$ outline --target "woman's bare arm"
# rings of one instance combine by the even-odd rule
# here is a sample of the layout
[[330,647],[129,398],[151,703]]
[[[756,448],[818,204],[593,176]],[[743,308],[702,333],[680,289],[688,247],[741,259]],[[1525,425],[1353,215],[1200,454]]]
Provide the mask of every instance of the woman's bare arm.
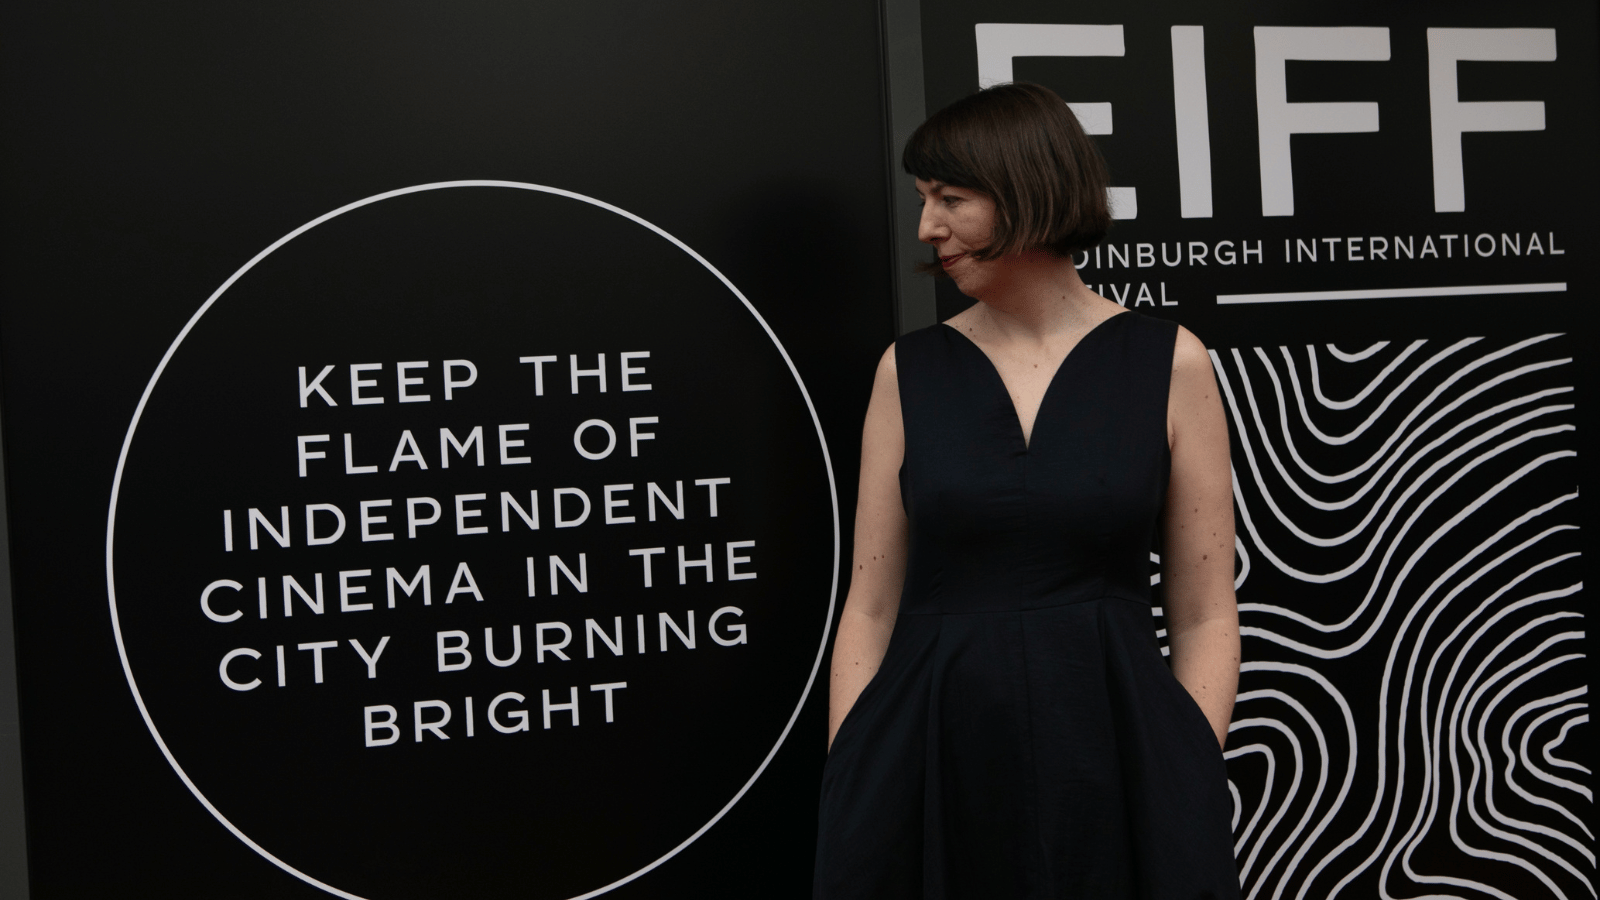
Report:
[[1192,333],[1180,328],[1174,359],[1168,417],[1172,462],[1165,517],[1162,581],[1172,671],[1201,707],[1221,743],[1225,743],[1237,689],[1240,655],[1238,616],[1233,585],[1235,550],[1231,472],[1226,421],[1211,362],[1203,344]]
[[830,748],[841,722],[880,666],[896,619],[905,572],[908,526],[901,499],[898,474],[904,455],[904,439],[893,345],[880,360],[864,427],[851,583],[836,636],[831,665],[828,744]]

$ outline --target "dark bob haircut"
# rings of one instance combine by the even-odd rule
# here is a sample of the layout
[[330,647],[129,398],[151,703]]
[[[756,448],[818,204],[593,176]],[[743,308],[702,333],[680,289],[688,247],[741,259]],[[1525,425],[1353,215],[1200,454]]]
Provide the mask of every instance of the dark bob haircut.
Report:
[[[1064,101],[1050,89],[1029,82],[996,85],[965,97],[934,114],[913,133],[902,154],[902,168],[917,178],[981,192],[992,198],[997,210],[992,242],[973,258],[988,259],[1038,248],[1064,258],[1102,242],[1112,222],[1107,200],[1108,175],[1102,156]],[[927,268],[942,276],[937,266]]]

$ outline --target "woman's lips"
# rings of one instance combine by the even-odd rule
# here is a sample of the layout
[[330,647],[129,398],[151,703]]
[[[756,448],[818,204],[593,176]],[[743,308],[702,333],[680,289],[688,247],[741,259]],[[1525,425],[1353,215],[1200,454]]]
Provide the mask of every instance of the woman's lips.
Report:
[[939,258],[941,263],[944,268],[948,268],[965,255],[964,253],[947,256],[940,256]]

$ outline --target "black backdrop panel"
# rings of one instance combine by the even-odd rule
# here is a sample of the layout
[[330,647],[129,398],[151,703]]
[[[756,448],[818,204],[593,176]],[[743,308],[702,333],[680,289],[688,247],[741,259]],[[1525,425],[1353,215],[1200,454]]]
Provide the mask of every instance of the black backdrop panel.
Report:
[[[1458,4],[1126,3],[1097,7],[1013,0],[967,3],[930,0],[921,6],[928,108],[937,109],[996,73],[1052,86],[1097,133],[1126,206],[1105,245],[1080,260],[1083,279],[1112,300],[1187,325],[1210,346],[1233,430],[1244,673],[1227,754],[1236,801],[1237,854],[1246,897],[1490,896],[1567,897],[1592,894],[1590,751],[1582,559],[1578,423],[1588,423],[1591,326],[1581,311],[1594,303],[1597,91],[1593,3]],[[964,299],[941,284],[941,317],[962,308]]]
[[[876,356],[891,337],[876,12],[842,3],[800,19],[760,5],[323,4],[252,9],[179,4],[135,11],[71,3],[9,9],[3,25],[7,120],[4,393],[32,882],[34,896],[327,896],[309,878],[356,896],[578,896],[639,874],[611,896],[807,895],[826,698],[825,669],[801,706],[827,627],[839,546],[848,548],[859,425]],[[432,187],[359,204],[387,191],[471,178],[504,181]]]

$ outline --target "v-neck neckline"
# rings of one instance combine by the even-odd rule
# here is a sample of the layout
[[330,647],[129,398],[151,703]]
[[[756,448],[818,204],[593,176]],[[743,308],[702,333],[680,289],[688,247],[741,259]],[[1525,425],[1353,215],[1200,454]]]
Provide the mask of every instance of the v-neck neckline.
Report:
[[946,322],[941,324],[959,337],[982,357],[998,385],[1005,401],[1012,414],[1011,420],[1024,453],[1031,452],[1036,442],[1039,427],[1046,405],[1054,391],[1058,378],[1068,362],[1083,344],[1113,320],[1132,314],[1129,309],[1107,317],[1086,331],[1059,361],[1044,390],[1034,416],[1034,428],[1027,433],[1023,432],[1020,414],[1001,373],[994,361],[984,349],[958,328]]

